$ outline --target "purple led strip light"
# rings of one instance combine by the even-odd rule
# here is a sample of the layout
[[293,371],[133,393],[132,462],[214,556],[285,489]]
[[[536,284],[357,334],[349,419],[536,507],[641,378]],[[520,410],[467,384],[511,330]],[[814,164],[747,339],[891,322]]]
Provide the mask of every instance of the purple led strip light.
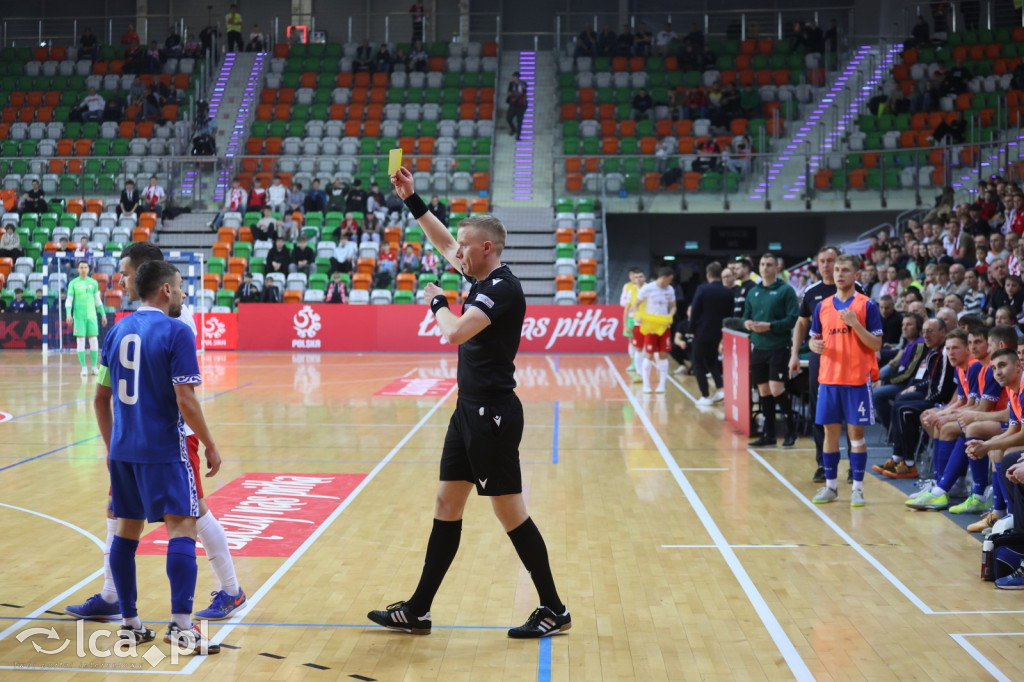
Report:
[[523,201],[532,199],[532,180],[534,136],[534,116],[536,60],[536,52],[519,52],[518,68],[520,77],[527,85],[527,99],[528,107],[521,123],[520,139],[516,140],[513,165],[513,200]]

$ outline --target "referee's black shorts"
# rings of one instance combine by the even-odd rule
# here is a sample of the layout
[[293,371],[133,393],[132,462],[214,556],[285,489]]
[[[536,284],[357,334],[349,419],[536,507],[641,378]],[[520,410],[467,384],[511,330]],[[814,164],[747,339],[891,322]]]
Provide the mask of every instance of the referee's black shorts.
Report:
[[519,447],[523,433],[524,421],[522,404],[514,393],[497,399],[477,400],[460,396],[450,420],[444,443],[440,468],[440,481],[466,481],[474,483],[480,496],[495,496],[522,493],[522,482],[519,455]]
[[750,355],[750,371],[751,379],[754,385],[763,385],[770,381],[785,382],[788,375],[788,365],[790,357],[790,348],[784,348],[761,350],[753,348]]

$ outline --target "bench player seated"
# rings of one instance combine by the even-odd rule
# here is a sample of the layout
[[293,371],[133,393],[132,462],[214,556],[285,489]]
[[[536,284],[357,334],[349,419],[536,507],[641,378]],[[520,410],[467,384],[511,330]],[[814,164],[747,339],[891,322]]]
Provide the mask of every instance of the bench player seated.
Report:
[[[973,425],[972,433],[975,437],[988,438],[1000,433],[1008,417],[1006,392],[995,378],[990,362],[990,348],[989,331],[983,327],[975,327],[968,334],[968,352],[966,361],[960,356],[960,366],[950,358],[957,370],[958,394],[966,391],[967,403],[955,410],[955,419],[946,421],[934,431],[933,460],[936,479],[933,485],[910,497],[905,503],[910,508],[920,510],[937,510],[949,508],[948,493],[970,466],[974,480],[973,491],[964,502],[949,509],[953,513],[981,513],[985,508],[984,491],[988,481],[988,462],[979,460],[971,465],[966,453],[965,429]],[[997,350],[1005,348],[1013,350],[1016,346],[1015,333],[1012,329],[997,327],[992,330],[992,347]],[[926,418],[932,417],[926,412],[922,417],[922,424],[927,427]],[[952,335],[947,335],[947,349],[949,340]]]

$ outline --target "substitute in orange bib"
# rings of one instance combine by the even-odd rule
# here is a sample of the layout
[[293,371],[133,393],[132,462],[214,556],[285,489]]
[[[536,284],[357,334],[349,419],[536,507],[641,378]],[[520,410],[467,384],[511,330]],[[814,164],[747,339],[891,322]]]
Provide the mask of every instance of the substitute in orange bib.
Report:
[[819,303],[812,316],[810,349],[821,355],[816,422],[824,427],[825,435],[823,453],[826,483],[811,500],[816,504],[824,504],[837,500],[837,471],[840,458],[839,445],[842,423],[846,422],[850,446],[849,456],[853,475],[853,490],[851,494],[851,507],[864,507],[863,481],[867,455],[863,426],[874,423],[871,383],[879,376],[876,354],[882,344],[882,320],[877,304],[868,297],[856,291],[855,284],[860,267],[859,258],[844,253],[836,259],[834,274],[837,293]]

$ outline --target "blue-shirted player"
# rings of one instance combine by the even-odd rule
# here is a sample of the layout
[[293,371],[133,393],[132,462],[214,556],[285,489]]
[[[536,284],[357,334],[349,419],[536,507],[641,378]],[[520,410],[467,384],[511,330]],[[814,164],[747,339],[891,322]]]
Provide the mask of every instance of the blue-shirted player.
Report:
[[154,640],[156,634],[141,623],[136,606],[135,554],[146,522],[164,522],[169,537],[166,568],[171,587],[171,622],[163,640],[187,651],[204,654],[219,653],[220,647],[210,642],[191,619],[193,596],[196,584],[196,519],[199,515],[198,497],[186,443],[186,422],[204,445],[209,477],[217,473],[221,461],[193,388],[201,382],[193,332],[178,319],[184,299],[179,271],[169,263],[154,260],[139,267],[134,285],[144,306],[110,330],[103,345],[102,363],[95,401],[97,421],[109,451],[112,511],[118,522],[110,551],[109,560],[124,623],[118,637],[136,644]]

